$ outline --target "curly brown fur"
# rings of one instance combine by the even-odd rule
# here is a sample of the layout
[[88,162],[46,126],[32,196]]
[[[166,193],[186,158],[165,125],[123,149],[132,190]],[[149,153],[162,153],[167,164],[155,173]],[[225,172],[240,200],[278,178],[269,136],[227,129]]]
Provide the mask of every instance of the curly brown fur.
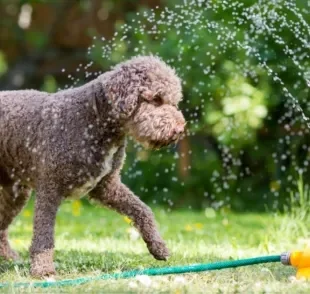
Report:
[[125,158],[126,136],[130,135],[147,147],[160,148],[178,140],[184,129],[185,121],[177,106],[181,98],[181,84],[173,69],[156,57],[147,56],[134,58],[121,64],[81,87],[62,91],[52,94],[32,90],[0,92],[0,255],[9,258],[16,257],[9,245],[7,238],[7,228],[28,199],[27,187],[34,188],[36,192],[34,231],[30,252],[32,275],[42,276],[54,273],[53,258],[55,220],[58,208],[63,199],[77,197],[88,194],[90,198],[131,218],[143,237],[151,254],[158,259],[167,259],[168,251],[158,232],[151,210],[120,181],[120,172]]

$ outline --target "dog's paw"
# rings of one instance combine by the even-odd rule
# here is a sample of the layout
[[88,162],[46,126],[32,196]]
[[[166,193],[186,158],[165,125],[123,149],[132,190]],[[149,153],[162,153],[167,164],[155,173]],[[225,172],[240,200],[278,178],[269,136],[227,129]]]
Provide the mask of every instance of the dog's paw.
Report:
[[45,278],[53,276],[56,274],[52,256],[52,250],[47,250],[47,251],[37,254],[36,254],[32,257],[31,264],[31,269],[30,271],[32,276],[38,278]]
[[39,265],[31,266],[30,272],[32,277],[37,278],[46,279],[46,280],[50,279],[54,279],[54,277],[56,274],[56,272],[53,264],[51,265],[46,265],[46,264],[43,266],[37,266]]
[[18,253],[10,248],[5,248],[5,250],[1,250],[0,253],[0,257],[4,258],[6,260],[11,260],[15,261],[20,260],[20,257]]
[[55,269],[43,269],[31,268],[31,272],[30,272],[32,277],[34,278],[43,279],[47,281],[55,281],[55,277],[56,273]]
[[155,259],[160,260],[167,260],[170,254],[168,249],[165,244],[165,243],[157,241],[155,241],[149,244],[148,245],[149,252],[152,254]]

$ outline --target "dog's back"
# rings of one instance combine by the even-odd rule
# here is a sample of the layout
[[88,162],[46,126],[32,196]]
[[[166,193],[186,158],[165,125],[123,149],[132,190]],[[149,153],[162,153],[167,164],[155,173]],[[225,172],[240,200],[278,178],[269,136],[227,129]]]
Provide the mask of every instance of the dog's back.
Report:
[[6,166],[6,167],[11,166],[12,167],[16,165],[15,158],[21,158],[20,155],[27,156],[26,151],[27,141],[31,141],[31,135],[34,135],[40,123],[40,116],[37,115],[42,109],[45,100],[50,94],[33,90],[25,90],[21,91],[0,91],[0,168]]
[[22,123],[24,119],[29,120],[28,115],[37,110],[44,102],[45,98],[50,94],[34,90],[22,90],[20,91],[0,91],[0,127],[1,125],[0,133],[2,128],[3,124],[7,123],[18,118],[18,122]]

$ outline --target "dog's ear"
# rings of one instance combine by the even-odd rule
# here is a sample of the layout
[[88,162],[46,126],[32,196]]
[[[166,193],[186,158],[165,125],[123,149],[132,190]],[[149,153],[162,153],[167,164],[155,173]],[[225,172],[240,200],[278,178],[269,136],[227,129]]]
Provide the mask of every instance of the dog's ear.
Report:
[[145,90],[140,91],[140,96],[145,100],[152,103],[153,105],[160,106],[164,103],[164,101],[160,92],[155,92],[155,93],[148,89],[143,89]]
[[124,118],[124,119],[129,118],[138,106],[139,96],[139,92],[138,88],[133,85],[135,84],[131,82],[130,74],[129,74],[124,70],[117,69],[114,73],[113,71],[107,74],[106,73],[104,84],[105,91],[109,102],[112,104],[112,110],[115,115]]
[[115,104],[115,107],[118,113],[121,117],[126,118],[130,117],[135,110],[138,106],[138,101],[139,95],[138,91],[134,91],[128,95],[121,96],[117,97]]
[[150,90],[148,88],[142,87],[139,89],[140,95],[143,99],[148,101],[152,101],[154,97],[154,93]]

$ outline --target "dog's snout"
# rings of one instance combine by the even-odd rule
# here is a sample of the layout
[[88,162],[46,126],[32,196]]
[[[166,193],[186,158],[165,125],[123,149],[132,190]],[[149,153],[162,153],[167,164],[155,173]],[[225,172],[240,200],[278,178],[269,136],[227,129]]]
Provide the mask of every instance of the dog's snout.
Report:
[[181,135],[184,131],[184,124],[180,125],[177,125],[174,130],[174,133],[177,135]]

